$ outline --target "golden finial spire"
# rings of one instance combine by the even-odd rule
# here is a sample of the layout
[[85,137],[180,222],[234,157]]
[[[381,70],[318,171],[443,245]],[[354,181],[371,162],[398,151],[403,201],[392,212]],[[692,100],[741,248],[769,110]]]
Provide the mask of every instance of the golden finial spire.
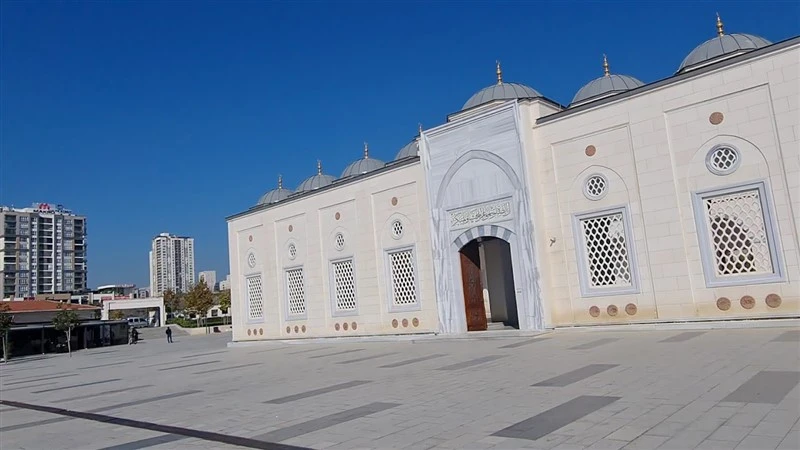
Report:
[[322,175],[322,167],[321,160],[318,160],[317,163],[318,175]]
[[364,142],[364,159],[369,159],[369,153],[368,155],[369,150],[368,147],[368,143],[366,142]]
[[282,187],[282,175],[279,174],[278,181],[278,190],[284,189]]
[[606,77],[610,76],[609,64],[607,58],[607,57],[604,53],[603,55],[603,62],[604,76],[606,76]]
[[497,84],[500,85],[504,84],[503,83],[502,76],[502,71],[500,62],[497,59],[496,64]]
[[716,25],[718,36],[720,36],[720,37],[724,35],[723,23],[720,17],[719,13],[716,14],[717,18]]

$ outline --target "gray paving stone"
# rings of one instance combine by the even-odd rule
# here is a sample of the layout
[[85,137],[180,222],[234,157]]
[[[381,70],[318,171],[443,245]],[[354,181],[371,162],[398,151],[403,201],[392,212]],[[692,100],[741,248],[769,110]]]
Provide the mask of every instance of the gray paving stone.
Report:
[[[782,440],[781,438],[766,436],[755,436],[751,435],[744,438],[735,448],[737,450],[773,450],[778,448]],[[794,448],[800,448],[799,446]]]
[[676,342],[681,342],[689,340],[702,335],[706,333],[705,331],[690,331],[688,332],[684,332],[659,341],[659,342],[663,343]]
[[744,439],[753,429],[750,427],[723,425],[718,428],[710,435],[709,439],[720,441],[735,442],[737,443]]
[[618,366],[614,364],[591,364],[548,379],[535,384],[532,386],[555,387],[564,387],[611,369]]
[[355,380],[347,382],[325,387],[304,392],[274,399],[266,401],[263,403],[282,404],[329,393],[344,389],[348,389],[370,383],[370,381],[364,380]]
[[438,368],[438,370],[451,371],[458,370],[490,362],[504,357],[506,355],[489,355],[450,365]]
[[610,404],[619,399],[619,397],[580,396],[537,415],[524,420],[492,434],[496,436],[525,439],[536,440],[569,424],[594,411]]
[[653,450],[661,446],[664,442],[668,440],[669,438],[665,436],[653,436],[643,435],[638,437],[629,443],[623,448],[627,450]]
[[796,371],[761,371],[755,375],[736,390],[726,397],[723,401],[731,402],[754,403],[766,403],[777,404],[781,402],[786,395],[800,383],[800,372]]
[[572,350],[577,350],[592,349],[597,347],[615,342],[619,340],[618,338],[603,338],[575,346],[569,348]]

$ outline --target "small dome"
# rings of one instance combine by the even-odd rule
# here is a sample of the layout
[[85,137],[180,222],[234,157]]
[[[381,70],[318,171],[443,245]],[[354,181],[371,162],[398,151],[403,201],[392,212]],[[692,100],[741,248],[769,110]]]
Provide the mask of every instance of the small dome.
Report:
[[704,42],[698,46],[683,60],[678,71],[679,73],[699,64],[709,62],[726,55],[732,56],[736,54],[764,47],[772,44],[771,42],[758,36],[747,34],[725,34],[723,30],[723,24],[718,14],[717,19],[717,36]]
[[466,110],[477,106],[497,100],[505,100],[543,97],[540,93],[531,87],[517,83],[505,83],[502,79],[502,72],[498,61],[497,68],[497,83],[481,90],[474,94],[463,106],[461,110]]
[[368,154],[368,146],[366,142],[364,145],[364,157],[348,165],[342,174],[341,178],[359,175],[379,169],[385,166],[385,163],[376,159],[370,158]]
[[261,197],[258,202],[259,205],[270,204],[276,203],[286,199],[293,193],[291,190],[283,188],[282,183],[282,177],[279,176],[278,183],[278,187],[269,191],[263,195]]
[[575,95],[570,105],[571,106],[604,96],[610,95],[636,88],[643,85],[641,81],[633,77],[625,75],[610,74],[607,60],[604,55],[604,63],[603,65],[605,73],[602,77],[595,79],[583,86]]
[[419,148],[419,137],[417,137],[403,147],[396,155],[395,160],[399,160],[410,157],[414,157],[418,156]]
[[296,193],[306,192],[318,189],[330,185],[335,181],[335,177],[322,173],[322,168],[321,163],[319,160],[317,165],[318,173],[315,175],[304,180],[297,188]]

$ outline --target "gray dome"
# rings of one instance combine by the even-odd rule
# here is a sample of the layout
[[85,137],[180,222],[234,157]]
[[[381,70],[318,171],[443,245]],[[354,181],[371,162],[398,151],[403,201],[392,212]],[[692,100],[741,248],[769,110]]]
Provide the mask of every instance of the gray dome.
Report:
[[279,202],[289,197],[293,192],[288,189],[284,189],[282,185],[282,178],[283,177],[279,176],[278,181],[278,187],[269,191],[263,195],[261,197],[258,202],[258,205],[270,204]]
[[385,163],[379,160],[370,158],[368,154],[368,147],[365,142],[364,151],[364,157],[348,165],[342,174],[341,178],[359,175],[375,170],[379,169],[385,166]]
[[699,45],[684,59],[679,68],[678,72],[682,72],[689,68],[698,64],[710,61],[725,55],[731,55],[764,47],[772,44],[771,42],[761,37],[747,34],[721,34]]
[[263,195],[260,199],[258,203],[259,205],[276,203],[286,199],[293,193],[291,190],[281,188],[277,188],[269,191]]
[[405,158],[418,156],[419,148],[419,138],[417,137],[403,147],[397,154],[394,160],[400,160]]
[[571,106],[605,94],[606,95],[626,91],[644,85],[641,81],[635,78],[625,75],[609,74],[596,79],[588,83],[581,88],[574,97],[570,105]]
[[508,83],[500,82],[500,83],[487,87],[479,91],[471,97],[463,106],[461,110],[465,110],[496,100],[505,100],[543,97],[540,93],[534,89],[525,85],[516,83]]
[[317,169],[318,169],[317,174],[304,180],[297,188],[296,193],[306,192],[318,189],[327,186],[331,184],[335,181],[335,177],[322,173],[322,169],[321,162],[318,161]]

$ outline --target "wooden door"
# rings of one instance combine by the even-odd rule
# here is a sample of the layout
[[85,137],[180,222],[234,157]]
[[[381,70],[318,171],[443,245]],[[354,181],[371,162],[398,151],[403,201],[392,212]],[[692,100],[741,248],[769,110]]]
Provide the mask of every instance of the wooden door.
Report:
[[[481,271],[480,267],[477,243],[469,243],[460,253],[462,278],[467,325],[468,331],[482,331],[487,329],[487,321],[483,296],[483,290],[481,282]],[[467,247],[474,247],[474,251],[469,251],[473,249]]]

